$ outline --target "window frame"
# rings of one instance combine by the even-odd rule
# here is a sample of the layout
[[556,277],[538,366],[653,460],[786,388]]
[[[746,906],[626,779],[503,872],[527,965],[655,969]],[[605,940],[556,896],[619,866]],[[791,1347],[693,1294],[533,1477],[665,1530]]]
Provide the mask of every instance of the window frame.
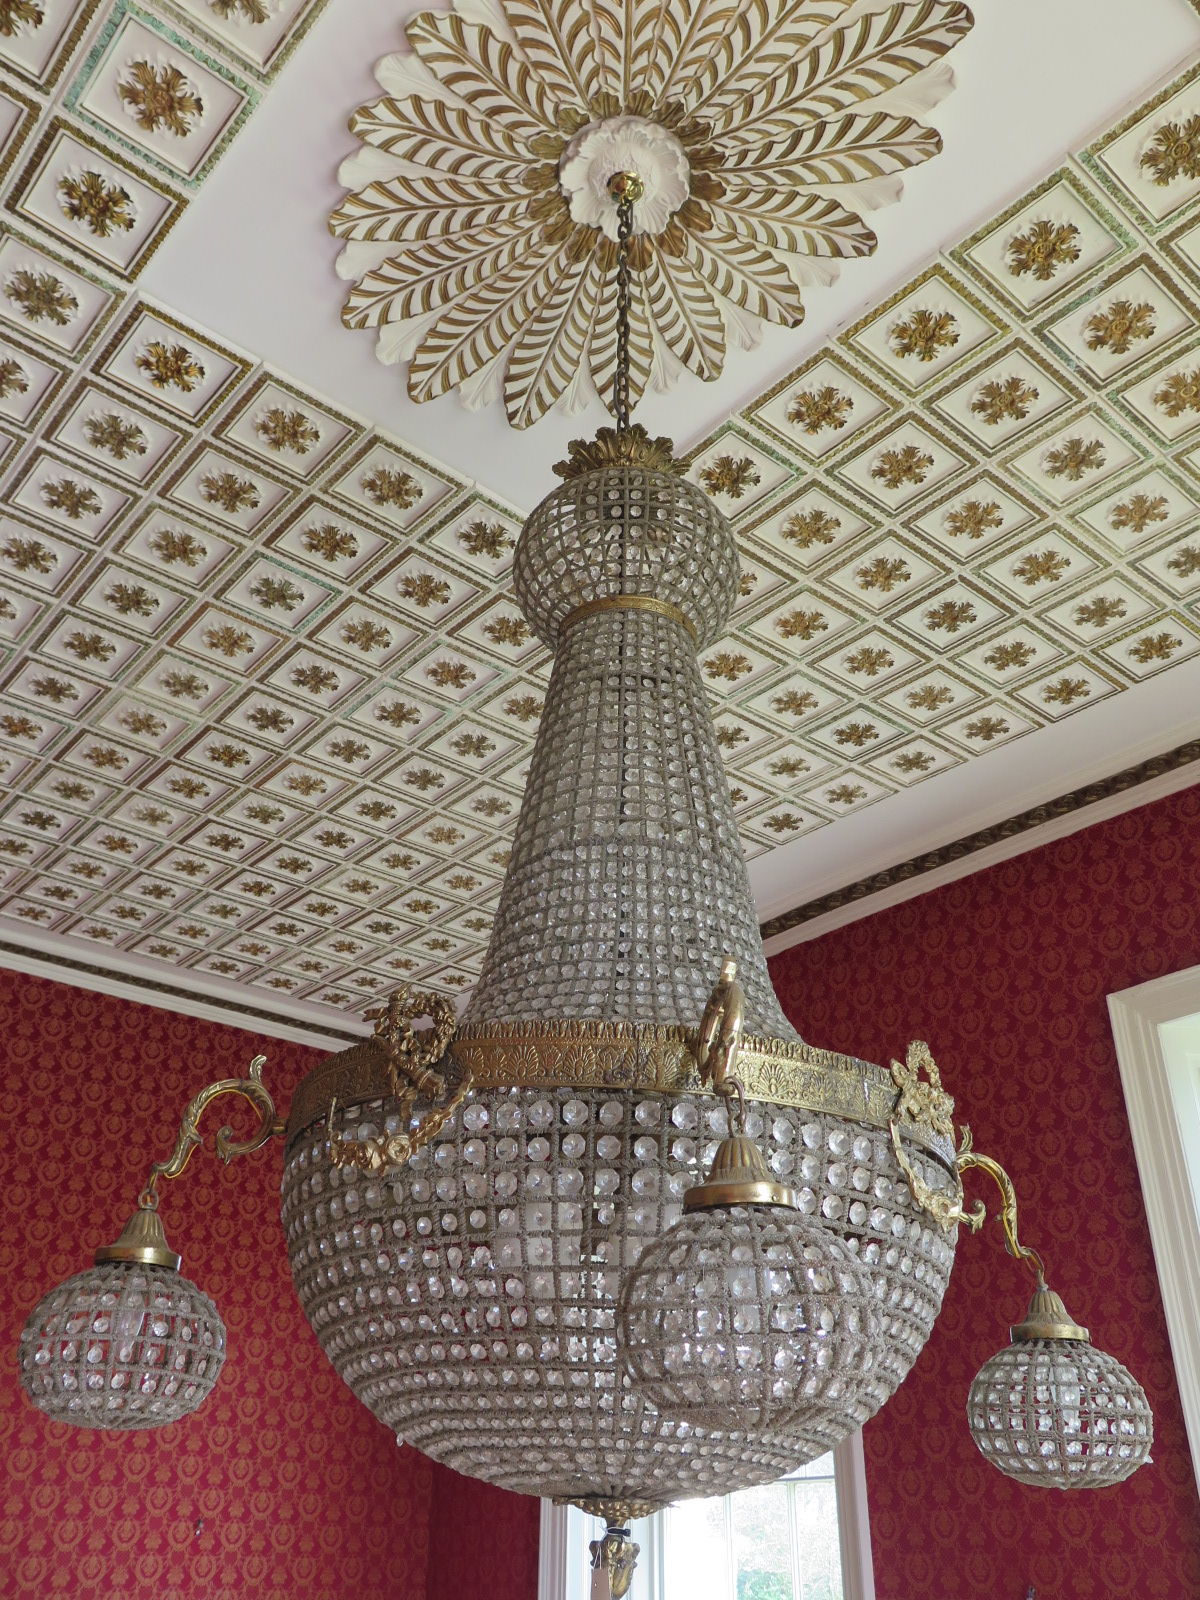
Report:
[[1187,1037],[1189,1020],[1200,1018],[1200,965],[1108,995],[1107,1002],[1162,1297],[1195,1478],[1200,1486],[1200,1187],[1193,1177],[1200,1161],[1200,1122],[1197,1117],[1196,1084],[1188,1084],[1188,1057],[1195,1057],[1198,1048]]
[[[834,1471],[844,1600],[875,1600],[862,1434],[860,1429],[834,1448]],[[541,1500],[538,1600],[588,1600],[587,1586],[580,1581],[584,1563],[581,1557],[579,1523],[572,1524],[570,1508]],[[630,1600],[662,1600],[665,1584],[665,1552],[660,1519],[653,1518],[635,1523],[631,1533],[641,1549]],[[789,1519],[795,1514],[789,1497]]]

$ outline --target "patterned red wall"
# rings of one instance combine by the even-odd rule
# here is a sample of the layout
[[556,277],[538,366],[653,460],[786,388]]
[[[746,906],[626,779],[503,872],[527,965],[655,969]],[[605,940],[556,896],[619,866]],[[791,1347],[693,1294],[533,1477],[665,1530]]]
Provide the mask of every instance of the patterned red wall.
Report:
[[[323,1356],[294,1297],[279,1220],[280,1146],[222,1168],[209,1149],[197,1153],[182,1180],[165,1186],[162,1215],[186,1273],[215,1298],[229,1330],[229,1355],[217,1389],[201,1411],[168,1429],[122,1436],[87,1433],[45,1420],[19,1392],[12,1352],[26,1315],[48,1287],[83,1267],[98,1243],[112,1239],[130,1211],[151,1163],[171,1149],[183,1104],[207,1080],[242,1075],[253,1053],[269,1057],[264,1076],[281,1107],[321,1053],[235,1029],[1,971],[0,1190],[5,1214],[0,1249],[0,1451],[0,1595],[9,1600],[427,1600],[448,1596],[442,1568],[468,1572],[472,1549],[482,1552],[492,1517],[504,1524],[504,1558],[484,1581],[456,1590],[463,1600],[532,1600],[536,1590],[537,1504],[443,1472],[393,1437],[354,1399]],[[239,1115],[236,1102],[224,1101],[209,1113],[213,1128]],[[450,1497],[460,1518],[453,1537],[439,1506]],[[439,1505],[431,1521],[430,1497],[435,1478]]]
[[502,1595],[509,1600],[532,1600],[537,1593],[539,1540],[540,1501],[532,1497],[514,1495],[434,1465],[430,1509],[430,1560],[426,1600],[491,1600]]
[[[1002,1158],[1019,1185],[1029,1238],[1044,1247],[1069,1308],[1143,1381],[1156,1410],[1155,1462],[1125,1486],[1090,1497],[1040,1493],[1013,1486],[978,1458],[962,1417],[970,1377],[1025,1306],[1027,1282],[1002,1252],[994,1225],[964,1245],[939,1326],[908,1382],[866,1433],[872,1526],[879,1600],[1023,1600],[1031,1582],[1041,1600],[1192,1600],[1200,1593],[1200,1517],[1106,1012],[1106,993],[1200,961],[1200,790],[1191,790],[793,949],[771,965],[790,1016],[811,1040],[886,1060],[912,1037],[928,1037],[980,1146]],[[326,1364],[294,1301],[276,1217],[279,1153],[267,1151],[224,1172],[202,1151],[163,1212],[187,1271],[217,1299],[230,1330],[230,1358],[217,1391],[200,1414],[164,1432],[106,1438],[47,1423],[18,1394],[11,1358],[0,1357],[0,1449],[7,1468],[0,1500],[0,1595],[168,1600],[531,1600],[536,1590],[537,1503],[500,1495],[402,1451],[352,1398]],[[9,1352],[30,1306],[120,1225],[151,1162],[170,1146],[178,1108],[203,1080],[239,1073],[258,1050],[281,1105],[316,1052],[50,983],[0,973],[3,1014],[0,1167],[5,1222],[0,1245],[0,1341]]]
[[964,1410],[971,1377],[1024,1312],[1031,1286],[1023,1270],[1006,1256],[994,1221],[977,1238],[962,1237],[951,1287],[930,1343],[896,1397],[865,1431],[870,1513],[878,1600],[1024,1600],[1031,1583],[1039,1600],[1195,1600],[1200,1594],[1200,1513],[1106,1006],[1106,994],[1200,962],[1200,788],[1193,788],[793,948],[771,962],[772,975],[790,1019],[809,1041],[887,1062],[913,1038],[926,1038],[979,1148],[999,1158],[1014,1178],[1022,1206],[1022,1233],[1040,1248],[1069,1310],[1143,1383],[1155,1411],[1154,1461],[1123,1486],[1087,1495],[1022,1489],[982,1461],[967,1431]]

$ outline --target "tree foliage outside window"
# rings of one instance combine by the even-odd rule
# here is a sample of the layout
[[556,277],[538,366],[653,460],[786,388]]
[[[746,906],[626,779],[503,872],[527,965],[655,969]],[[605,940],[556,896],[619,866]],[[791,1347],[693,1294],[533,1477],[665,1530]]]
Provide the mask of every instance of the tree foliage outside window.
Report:
[[811,1464],[784,1481],[712,1500],[685,1503],[664,1513],[664,1600],[842,1600],[843,1592],[833,1457],[829,1455]]

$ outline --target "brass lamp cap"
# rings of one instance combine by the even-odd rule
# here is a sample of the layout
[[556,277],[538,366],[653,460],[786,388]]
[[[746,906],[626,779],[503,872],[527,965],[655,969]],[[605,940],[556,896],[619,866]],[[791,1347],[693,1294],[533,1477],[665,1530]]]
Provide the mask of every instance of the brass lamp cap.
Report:
[[181,1268],[181,1256],[172,1250],[166,1238],[162,1222],[156,1210],[139,1207],[126,1224],[117,1240],[109,1245],[96,1250],[94,1260],[97,1265],[109,1262],[133,1262],[164,1267],[177,1271]]
[[1088,1330],[1074,1322],[1059,1295],[1040,1283],[1034,1294],[1025,1320],[1010,1329],[1010,1340],[1015,1343],[1043,1340],[1062,1340],[1078,1342],[1091,1342]]
[[687,1190],[683,1202],[684,1213],[738,1206],[775,1206],[800,1209],[795,1191],[775,1178],[754,1141],[746,1136],[738,1135],[724,1138],[717,1148],[707,1178]]

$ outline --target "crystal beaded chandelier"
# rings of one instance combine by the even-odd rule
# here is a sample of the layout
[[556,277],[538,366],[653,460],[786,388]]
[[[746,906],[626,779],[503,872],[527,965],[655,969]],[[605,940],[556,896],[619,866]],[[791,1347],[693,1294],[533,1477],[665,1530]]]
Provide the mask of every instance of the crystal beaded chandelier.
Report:
[[[616,426],[572,447],[559,487],[528,518],[515,555],[513,582],[524,616],[555,657],[543,716],[483,974],[460,1021],[445,1000],[400,992],[376,1013],[374,1037],[323,1062],[296,1090],[284,1130],[257,1075],[208,1087],[188,1108],[175,1156],[154,1171],[176,1177],[198,1142],[198,1113],[217,1093],[245,1093],[263,1115],[258,1137],[243,1147],[216,1141],[225,1159],[285,1133],[282,1216],[296,1292],[328,1358],[365,1405],[401,1437],[447,1466],[509,1489],[573,1502],[607,1519],[597,1559],[628,1582],[628,1519],[675,1500],[771,1482],[833,1446],[889,1400],[927,1341],[949,1280],[960,1224],[979,1229],[984,1207],[964,1211],[962,1173],[978,1166],[1000,1182],[1009,1251],[1042,1266],[1016,1239],[1016,1200],[1004,1171],[954,1135],[953,1107],[925,1045],[886,1068],[805,1045],[783,1015],[770,982],[697,652],[721,634],[738,591],[739,561],[730,525],[674,461],[671,444],[628,422],[629,241],[637,175],[618,172],[609,185],[619,213]],[[216,1311],[156,1257],[131,1263],[101,1251],[107,1263],[54,1292],[33,1313],[20,1346],[23,1383],[36,1406],[86,1426],[152,1426],[199,1405],[224,1344]],[[1092,1349],[1065,1315],[1051,1330],[1035,1319],[981,1373],[970,1393],[969,1426],[988,1459],[1028,1483],[1076,1486],[1118,1481],[1146,1459],[1152,1427],[1144,1396],[1122,1367]],[[145,1317],[169,1320],[167,1301],[212,1340],[209,1364],[183,1399],[133,1412],[150,1359]],[[136,1296],[138,1339],[109,1333]],[[139,1226],[158,1224],[145,1195]]]

